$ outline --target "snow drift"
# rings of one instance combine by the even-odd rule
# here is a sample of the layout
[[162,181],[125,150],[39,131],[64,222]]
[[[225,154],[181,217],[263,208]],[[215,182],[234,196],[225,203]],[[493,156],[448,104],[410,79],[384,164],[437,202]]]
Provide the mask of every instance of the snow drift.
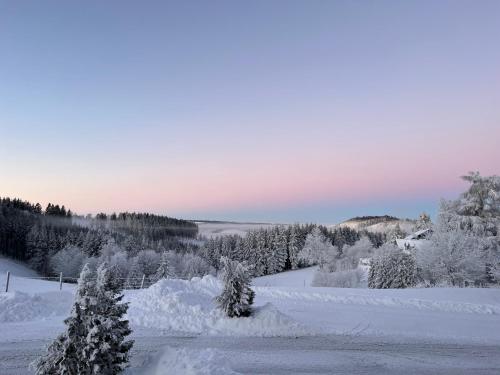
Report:
[[68,292],[49,292],[31,295],[23,292],[0,293],[0,322],[15,322],[41,320],[57,316],[68,316],[73,299],[73,294]]
[[287,316],[281,313],[270,304],[255,308],[253,315],[247,318],[228,318],[215,306],[214,299],[222,291],[222,286],[219,280],[212,276],[206,276],[202,278],[194,278],[189,281],[173,279],[160,281],[146,290],[129,294],[127,299],[130,303],[128,318],[133,326],[151,327],[173,332],[214,335],[274,336],[290,336],[305,335],[310,333],[307,329]]

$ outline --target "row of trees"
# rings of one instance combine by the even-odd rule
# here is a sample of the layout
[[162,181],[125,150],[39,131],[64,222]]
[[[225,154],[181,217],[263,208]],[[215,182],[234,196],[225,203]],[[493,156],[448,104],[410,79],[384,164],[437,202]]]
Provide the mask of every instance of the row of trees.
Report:
[[[209,264],[217,270],[221,268],[220,261],[221,257],[225,257],[242,262],[246,262],[251,268],[254,276],[268,275],[310,264],[318,264],[322,262],[323,246],[335,247],[337,254],[341,254],[344,247],[352,245],[361,238],[361,233],[346,227],[342,227],[331,230],[325,227],[311,224],[303,225],[296,224],[289,226],[277,226],[250,231],[245,237],[234,235],[222,236],[208,239],[200,251],[201,255],[207,260]],[[376,246],[383,241],[383,234],[369,234]],[[320,237],[321,244],[315,247],[314,241]],[[305,246],[309,254],[300,256]],[[314,236],[309,237],[310,233]]]
[[[140,263],[140,259],[148,257],[148,252],[160,253],[166,251],[185,253],[191,251],[194,246],[184,240],[187,238],[194,238],[198,231],[196,224],[191,222],[157,215],[129,213],[114,214],[107,217],[103,214],[95,218],[75,216],[63,206],[51,204],[43,211],[40,204],[35,204],[17,199],[2,198],[0,202],[0,252],[10,257],[28,262],[32,268],[44,275],[50,275],[63,271],[65,275],[77,276],[84,262],[99,259],[112,246],[118,246],[123,253],[119,256],[126,258],[132,270],[134,263]],[[200,266],[201,259],[197,256],[193,261],[195,267],[209,269],[206,265]],[[181,255],[174,263],[189,262],[188,255]],[[184,270],[179,266],[179,274],[184,276],[194,273]]]

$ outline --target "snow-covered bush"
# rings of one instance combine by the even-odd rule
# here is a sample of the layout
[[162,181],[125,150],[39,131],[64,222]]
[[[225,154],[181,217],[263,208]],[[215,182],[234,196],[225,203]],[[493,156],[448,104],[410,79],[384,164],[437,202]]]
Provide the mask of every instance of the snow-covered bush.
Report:
[[480,250],[481,246],[480,239],[476,237],[466,235],[462,230],[456,230],[452,231],[436,231],[433,235],[428,245],[416,250],[418,270],[420,279],[427,282],[431,285],[471,286],[485,279],[485,269],[486,265],[481,256]]
[[78,278],[79,275],[86,260],[85,254],[77,246],[68,245],[54,255],[50,260],[50,267],[53,273],[58,274],[62,272],[63,276],[66,277]]
[[363,282],[363,271],[359,269],[352,269],[352,270],[332,272],[325,272],[318,270],[315,274],[312,282],[312,286],[319,287],[329,287],[348,288],[352,288],[365,287],[367,282]]
[[228,317],[236,317],[249,316],[251,313],[251,306],[253,303],[255,292],[250,288],[251,280],[250,273],[246,265],[237,261],[233,261],[226,257],[221,257],[221,263],[223,266],[223,276],[224,288],[221,295],[215,298],[218,305]]
[[414,255],[408,252],[400,250],[397,246],[388,243],[379,248],[375,256],[372,258],[368,278],[368,284],[369,288],[385,289],[388,288],[404,288],[411,287],[416,285],[416,275],[417,269]]
[[[358,265],[361,258],[365,258],[370,257],[374,250],[373,244],[367,236],[362,236],[353,246],[345,245],[343,248],[343,255],[349,268],[347,269],[355,269]],[[344,268],[339,270],[345,270]]]
[[304,246],[298,255],[298,259],[307,265],[319,265],[320,269],[331,268],[338,253],[338,249],[331,244],[330,240],[325,237],[321,232],[319,228],[315,227],[310,234],[307,235]]

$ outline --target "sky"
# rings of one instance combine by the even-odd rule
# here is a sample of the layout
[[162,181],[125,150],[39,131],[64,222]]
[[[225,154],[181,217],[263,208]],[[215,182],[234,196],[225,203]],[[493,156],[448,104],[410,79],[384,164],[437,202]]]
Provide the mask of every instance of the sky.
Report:
[[467,187],[458,177],[476,169],[485,175],[500,174],[500,1],[494,1],[237,1],[25,1],[9,0],[0,2],[0,196],[18,197],[43,204],[60,203],[79,213],[145,211],[186,218],[247,221],[335,223],[353,216],[387,214],[412,218],[424,210],[435,215],[440,198],[453,199]]

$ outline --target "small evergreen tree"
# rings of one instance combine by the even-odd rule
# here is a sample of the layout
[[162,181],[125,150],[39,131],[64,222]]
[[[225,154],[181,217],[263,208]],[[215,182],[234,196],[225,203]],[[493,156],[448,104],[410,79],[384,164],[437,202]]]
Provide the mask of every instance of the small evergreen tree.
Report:
[[250,315],[255,293],[250,287],[251,278],[250,273],[246,264],[231,260],[226,257],[221,257],[221,264],[223,267],[223,276],[224,288],[222,294],[215,299],[218,305],[228,317],[241,317]]
[[153,282],[156,282],[162,279],[164,279],[169,278],[173,276],[172,270],[166,252],[163,252],[159,266],[156,272],[153,276],[152,278]]
[[291,229],[290,234],[288,241],[288,253],[290,264],[291,269],[297,269],[299,262],[298,254],[301,249],[299,235],[298,231],[300,230],[297,225],[293,225]]
[[131,333],[127,321],[122,319],[128,308],[127,304],[119,303],[123,297],[119,292],[118,287],[105,263],[99,267],[97,274],[97,281],[95,281],[95,273],[90,271],[90,267],[86,264],[81,272],[74,304],[71,315],[65,322],[67,330],[56,339],[48,348],[47,354],[37,361],[34,365],[37,375],[51,375],[56,374],[73,375],[78,374],[95,375],[99,374],[112,375],[120,373],[128,363],[128,353],[134,343],[131,341],[124,342],[124,338]]
[[381,247],[377,255],[372,258],[368,278],[368,284],[369,288],[385,289],[390,288],[405,288],[414,286],[416,283],[416,276],[417,270],[415,257],[411,253],[398,249],[395,245],[387,244]]
[[47,348],[47,354],[34,363],[35,370],[38,375],[44,375],[63,374],[67,375],[78,374],[90,374],[88,363],[81,355],[85,344],[88,328],[85,324],[85,316],[88,311],[81,309],[88,307],[90,299],[89,295],[94,293],[95,284],[92,278],[93,276],[88,266],[89,265],[85,265],[80,275],[74,305],[70,317],[65,320],[67,328],[66,332],[60,334],[52,344]]
[[113,276],[106,263],[102,263],[97,271],[96,294],[92,301],[91,308],[92,313],[88,318],[87,323],[88,333],[86,339],[86,344],[82,352],[83,356],[88,364],[91,374],[99,374],[112,375],[120,373],[128,364],[128,353],[133,345],[133,341],[125,341],[125,338],[132,332],[129,327],[127,320],[122,320],[128,309],[128,304],[120,302],[123,297],[118,286],[113,280]]

